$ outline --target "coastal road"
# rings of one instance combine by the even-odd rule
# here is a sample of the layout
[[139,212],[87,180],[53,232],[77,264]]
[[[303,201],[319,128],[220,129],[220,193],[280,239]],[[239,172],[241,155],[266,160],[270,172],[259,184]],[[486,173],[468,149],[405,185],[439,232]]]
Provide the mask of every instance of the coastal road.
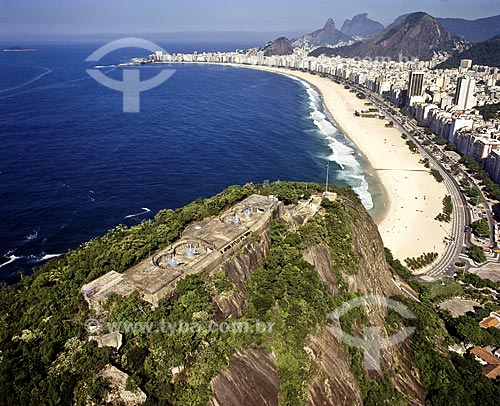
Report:
[[447,275],[452,275],[454,271],[454,263],[458,258],[464,245],[464,230],[466,225],[470,223],[470,215],[465,197],[462,193],[459,185],[456,180],[444,167],[439,160],[431,151],[426,148],[406,129],[405,124],[414,131],[421,132],[412,122],[403,123],[403,119],[391,113],[393,108],[367,90],[358,86],[353,86],[359,91],[367,95],[372,102],[388,117],[396,124],[398,129],[417,145],[422,156],[428,159],[430,164],[441,173],[444,183],[451,198],[453,206],[452,219],[452,229],[451,233],[447,238],[445,251],[425,274],[437,278]]
[[481,188],[473,177],[467,174],[466,175],[467,177],[472,184],[480,191],[483,207],[485,210],[487,218],[490,231],[490,242],[492,248],[496,248],[497,245],[495,240],[495,225],[496,223],[493,217],[491,206],[489,204],[486,196]]
[[[437,278],[447,275],[453,275],[454,271],[453,265],[462,251],[464,244],[465,226],[470,223],[470,214],[467,207],[467,203],[464,195],[462,194],[460,186],[455,179],[444,167],[438,158],[436,158],[432,152],[422,145],[413,135],[406,131],[401,120],[385,110],[383,111],[399,124],[400,130],[408,136],[418,147],[423,157],[429,159],[430,164],[439,171],[443,178],[443,181],[450,196],[453,204],[452,221],[452,230],[447,240],[445,251],[425,274]],[[415,132],[420,130],[411,123],[407,123]]]

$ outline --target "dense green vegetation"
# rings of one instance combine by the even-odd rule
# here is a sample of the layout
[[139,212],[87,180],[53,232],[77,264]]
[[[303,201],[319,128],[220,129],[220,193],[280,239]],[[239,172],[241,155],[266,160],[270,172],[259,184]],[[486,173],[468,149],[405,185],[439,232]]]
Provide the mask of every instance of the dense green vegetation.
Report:
[[408,147],[412,153],[416,153],[418,152],[418,148],[416,144],[411,140],[407,140],[406,143]]
[[461,281],[467,285],[471,285],[477,288],[481,289],[483,288],[500,289],[500,282],[494,282],[488,279],[483,279],[476,275],[467,272],[459,274],[457,279]]
[[416,332],[411,336],[413,365],[419,371],[420,379],[428,391],[426,404],[433,406],[441,405],[454,406],[495,405],[500,394],[500,386],[483,375],[481,365],[471,356],[445,355],[441,349],[454,340],[447,329],[446,325],[436,312],[431,302],[418,303],[405,301],[416,316],[415,322]]
[[440,183],[444,181],[444,179],[439,170],[438,170],[434,168],[430,169],[430,171],[431,174],[435,179],[438,183]]
[[481,191],[477,188],[470,185],[469,185],[467,181],[468,186],[463,187],[466,196],[469,198],[469,203],[474,206],[478,205],[482,202]]
[[444,138],[436,135],[434,138],[434,143],[438,145],[447,145],[448,141]]
[[412,270],[417,270],[425,267],[431,264],[438,257],[438,253],[432,252],[434,253],[425,253],[420,256],[416,258],[409,258],[405,259],[405,262],[408,267]]
[[436,302],[448,299],[453,297],[463,295],[463,289],[461,285],[453,279],[449,278],[444,278],[438,281],[426,283],[419,284],[415,284],[413,281],[411,282],[417,292],[418,291],[421,300],[426,301],[432,301]]
[[442,222],[450,222],[451,220],[451,215],[453,211],[453,206],[451,198],[451,196],[447,195],[443,200],[443,209],[442,213],[438,214],[435,219]]
[[474,221],[471,225],[474,234],[479,237],[489,237],[490,235],[490,231],[488,221],[485,219],[481,219]]
[[[125,334],[125,343],[118,358],[109,349],[97,348],[95,342],[87,342],[84,324],[92,315],[79,292],[81,286],[111,270],[121,272],[176,239],[188,224],[216,214],[253,193],[274,194],[286,203],[296,203],[300,197],[323,190],[323,186],[315,184],[275,182],[271,184],[234,186],[209,199],[200,199],[180,209],[160,211],[154,219],[130,228],[120,225],[104,236],[93,239],[74,250],[46,264],[14,286],[4,286],[0,291],[0,303],[3,309],[0,326],[0,346],[2,350],[0,368],[0,404],[29,404],[36,400],[36,404],[80,404],[93,401],[99,403],[106,385],[96,374],[106,363],[111,362],[131,374],[133,382],[145,390],[152,404],[166,403],[197,404],[206,402],[208,396],[207,381],[227,364],[227,357],[235,348],[244,347],[250,342],[258,342],[262,337],[237,336],[232,339],[213,336],[205,337],[202,332],[172,337],[163,333],[150,334],[146,337],[138,332]],[[233,287],[223,275],[216,275],[213,279],[207,280],[200,276],[189,278],[178,285],[180,296],[176,301],[165,303],[153,312],[135,294],[125,299],[116,296],[109,305],[112,321],[121,321],[133,316],[133,321],[143,314],[142,321],[167,321],[191,320],[195,314],[204,323],[213,313],[212,294],[228,294]],[[189,380],[173,385],[165,372],[168,368],[186,364],[190,371]],[[359,200],[351,189],[330,188],[359,205]],[[355,255],[338,255],[339,264],[354,262]],[[341,250],[350,237],[335,233],[343,239],[337,244]]]
[[325,285],[320,279],[313,266],[304,261],[299,249],[302,243],[301,233],[288,234],[285,225],[275,223],[272,228],[272,248],[261,269],[254,273],[248,285],[250,304],[248,313],[251,318],[274,323],[273,337],[267,343],[277,355],[277,362],[280,379],[280,404],[301,405],[306,401],[305,387],[315,374],[312,361],[304,350],[306,336],[320,324],[324,324],[332,304],[331,298]]
[[385,248],[385,254],[386,260],[389,265],[393,271],[394,271],[404,280],[408,280],[412,275],[412,273],[404,266],[401,263],[398,259],[394,258],[392,253],[389,248]]
[[478,106],[474,107],[477,111],[478,110],[486,121],[492,120],[500,118],[500,103],[495,103],[497,104],[487,104],[482,106]]
[[[235,186],[209,199],[200,199],[180,209],[160,211],[153,220],[147,221],[129,229],[120,225],[104,236],[96,238],[39,268],[34,275],[24,278],[19,284],[0,289],[0,302],[3,309],[9,309],[1,315],[0,336],[2,355],[0,382],[2,404],[30,404],[30,399],[35,399],[41,404],[80,402],[88,396],[93,400],[100,399],[104,383],[96,377],[96,372],[109,361],[110,350],[96,348],[95,344],[86,342],[84,322],[92,316],[79,291],[83,284],[111,270],[120,272],[177,238],[187,224],[215,214],[254,192],[256,187],[250,185],[246,187]],[[77,365],[70,367],[54,368],[61,356],[70,359],[78,357]],[[286,192],[288,198],[297,198],[291,186]],[[14,336],[21,336],[17,342],[10,339]],[[278,185],[276,190],[281,192],[282,186]],[[85,390],[81,386],[83,382],[87,383]],[[260,188],[272,188],[269,184]],[[72,344],[67,348],[70,338]]]
[[[95,344],[86,342],[84,322],[92,316],[79,291],[83,284],[111,270],[120,272],[176,239],[187,224],[217,213],[254,192],[282,194],[284,200],[296,201],[306,188],[306,184],[291,184],[286,187],[280,183],[260,186],[248,185],[244,187],[235,186],[209,199],[200,199],[180,209],[160,211],[154,219],[131,228],[119,225],[104,236],[93,239],[74,250],[42,266],[31,276],[25,278],[15,286],[3,287],[0,291],[0,302],[3,309],[0,326],[0,347],[2,351],[2,361],[0,365],[0,404],[30,404],[30,399],[36,399],[39,404],[65,403],[78,403],[88,396],[90,400],[100,399],[104,383],[96,377],[96,372],[109,361],[110,350],[96,348]],[[78,363],[64,368],[54,368],[61,356],[69,360],[78,356]],[[312,183],[309,188],[312,192],[315,187]],[[87,385],[84,390],[81,386],[84,381]],[[11,339],[16,336],[21,337],[15,341]]]
[[458,68],[462,59],[472,59],[475,64],[495,67],[500,67],[500,35],[486,41],[475,44],[468,49],[462,52],[457,51],[448,59],[437,66],[438,69]]
[[[500,394],[500,384],[483,376],[482,366],[470,355],[460,356],[446,351],[447,346],[461,341],[486,345],[490,343],[498,345],[499,331],[487,331],[479,327],[479,321],[492,310],[475,308],[476,314],[467,314],[454,320],[447,312],[441,311],[438,306],[443,300],[464,295],[464,287],[449,277],[429,284],[408,279],[412,288],[418,292],[422,303],[400,298],[396,299],[407,305],[416,317],[413,324],[416,328],[414,334],[410,336],[413,367],[427,391],[426,406],[456,406],[495,405]],[[474,275],[466,273],[459,275],[458,280],[479,287],[498,287],[500,284],[484,280]],[[491,307],[495,309],[499,306],[498,300]],[[409,271],[399,270],[398,274],[403,275]]]
[[469,249],[469,258],[478,263],[482,263],[486,262],[487,259],[485,254],[481,248],[475,246]]
[[[87,341],[85,321],[94,316],[79,292],[80,286],[111,270],[121,272],[177,238],[186,225],[216,214],[253,193],[277,195],[284,203],[295,203],[303,196],[322,191],[324,186],[310,183],[275,182],[258,185],[233,186],[210,199],[199,199],[183,208],[158,212],[154,219],[131,228],[121,226],[46,264],[14,286],[3,286],[0,290],[0,303],[4,310],[0,318],[0,405],[101,404],[107,385],[98,375],[104,364],[111,363],[129,374],[128,388],[140,387],[148,396],[147,405],[205,405],[211,396],[209,381],[228,365],[229,356],[239,349],[262,348],[276,354],[280,383],[280,405],[305,405],[307,384],[320,373],[304,349],[310,335],[317,334],[326,322],[328,313],[340,304],[360,294],[349,290],[347,281],[359,271],[360,255],[354,249],[353,220],[359,216],[360,201],[351,189],[330,188],[342,197],[336,202],[322,200],[322,214],[296,229],[275,220],[270,231],[271,247],[269,254],[248,282],[248,309],[241,318],[224,320],[239,333],[231,334],[209,328],[218,316],[213,296],[228,295],[236,289],[224,273],[188,276],[177,283],[177,298],[162,303],[154,310],[135,293],[125,298],[113,294],[106,304],[109,322],[120,324],[129,321],[140,322],[124,332],[124,345],[118,352]],[[415,373],[429,392],[427,401],[428,405],[474,405],[475,398],[488,406],[499,396],[498,385],[484,378],[477,364],[468,358],[451,357],[443,350],[446,344],[461,339],[487,343],[497,339],[496,332],[479,335],[469,319],[450,320],[444,315],[438,315],[432,305],[436,299],[463,293],[460,285],[427,285],[412,281],[411,286],[418,292],[423,303],[401,299],[417,316],[411,350]],[[378,378],[369,377],[363,368],[361,350],[345,347],[345,352],[350,357],[365,405],[406,405],[408,400],[394,388],[389,370]],[[301,257],[305,248],[321,244],[329,246],[338,295],[331,296],[327,287],[313,267]],[[354,332],[371,321],[361,307],[348,312],[341,320],[344,330]],[[402,279],[409,280],[412,273],[386,250],[386,261]],[[257,332],[237,329],[238,323],[273,322],[272,332]],[[460,276],[464,282],[478,288],[499,286],[467,274]],[[147,328],[165,325],[179,327],[181,323],[195,323],[198,328]],[[174,367],[184,368],[175,380],[169,372]],[[389,324],[398,324],[397,316],[390,314]]]
[[471,157],[466,156],[462,156],[460,162],[465,164],[474,177],[478,178],[481,182],[483,186],[483,190],[491,196],[494,200],[500,200],[500,185],[494,182],[490,177],[486,171]]

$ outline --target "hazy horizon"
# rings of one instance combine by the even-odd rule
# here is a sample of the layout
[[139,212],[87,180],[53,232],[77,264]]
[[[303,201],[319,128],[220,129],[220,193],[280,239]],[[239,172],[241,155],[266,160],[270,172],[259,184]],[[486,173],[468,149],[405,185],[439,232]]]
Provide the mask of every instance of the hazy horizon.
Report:
[[112,35],[148,35],[167,34],[171,36],[191,35],[192,40],[202,39],[207,41],[224,40],[224,34],[239,34],[230,41],[271,39],[277,35],[291,36],[304,34],[322,27],[330,16],[339,30],[343,22],[357,14],[368,12],[369,18],[387,25],[400,15],[423,10],[435,17],[477,19],[500,14],[500,3],[496,0],[479,0],[473,4],[467,0],[416,0],[412,1],[388,0],[378,3],[366,0],[353,0],[347,3],[333,4],[323,0],[313,0],[306,2],[295,0],[277,0],[270,2],[256,0],[249,4],[242,4],[224,0],[215,0],[208,5],[201,0],[187,0],[181,4],[168,4],[160,0],[151,0],[147,4],[124,0],[91,1],[75,0],[69,4],[54,0],[47,0],[41,5],[35,0],[19,0],[14,3],[0,0],[0,40],[8,41],[13,40],[27,41],[106,37]]

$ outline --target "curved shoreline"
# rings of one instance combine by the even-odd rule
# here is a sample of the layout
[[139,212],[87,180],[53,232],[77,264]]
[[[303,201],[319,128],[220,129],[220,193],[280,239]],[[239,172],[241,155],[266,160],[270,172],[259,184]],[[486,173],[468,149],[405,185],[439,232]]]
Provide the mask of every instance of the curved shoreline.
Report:
[[[366,171],[366,181],[368,185],[368,192],[370,193],[373,203],[373,207],[368,210],[377,225],[387,214],[390,199],[387,191],[382,181],[372,166],[369,160],[354,140],[350,138],[348,133],[335,119],[328,106],[325,102],[323,94],[320,88],[305,79],[295,76],[294,79],[299,79],[299,81],[305,81],[314,89],[319,93],[325,111],[324,112],[327,117],[341,132],[344,137],[351,143],[354,148],[355,153],[359,154],[363,162],[363,166]],[[275,72],[287,76],[291,76],[289,73]]]
[[411,257],[417,257],[424,253],[433,252],[441,253],[445,251],[445,239],[451,232],[451,223],[439,223],[435,218],[442,210],[442,200],[447,193],[445,186],[435,181],[420,160],[420,154],[412,154],[402,138],[400,131],[394,128],[385,128],[385,120],[355,117],[353,112],[367,107],[363,104],[368,100],[358,99],[355,95],[329,79],[303,72],[274,67],[231,64],[220,64],[228,66],[261,70],[294,77],[305,81],[315,88],[321,96],[326,110],[342,132],[355,146],[359,154],[364,158],[372,172],[367,175],[379,181],[384,204],[380,212],[375,217],[384,245],[391,249],[395,257],[401,260]]
[[[289,77],[293,80],[305,81],[319,93],[328,119],[332,121],[341,131],[344,136],[352,143],[355,148],[355,152],[361,156],[364,165],[367,170],[366,176],[373,182],[367,181],[370,193],[374,202],[374,207],[367,211],[374,212],[372,216],[377,225],[385,218],[389,210],[390,204],[389,194],[382,180],[377,174],[370,161],[360,146],[356,142],[356,140],[351,138],[348,131],[338,123],[325,100],[322,89],[308,80],[308,79],[298,75],[296,71],[280,68],[267,67],[258,65],[250,65],[222,63],[216,65],[267,71]],[[206,63],[208,65],[215,63]],[[377,187],[372,186],[375,183]],[[375,196],[372,192],[376,192]]]

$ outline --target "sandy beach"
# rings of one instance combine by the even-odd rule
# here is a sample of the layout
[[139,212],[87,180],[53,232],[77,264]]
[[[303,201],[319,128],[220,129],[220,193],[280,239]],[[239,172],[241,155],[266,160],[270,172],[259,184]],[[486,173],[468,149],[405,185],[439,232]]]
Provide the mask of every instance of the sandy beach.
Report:
[[330,114],[346,136],[352,141],[371,166],[375,176],[379,179],[385,192],[385,206],[380,216],[376,220],[384,243],[398,259],[403,260],[409,257],[417,257],[424,253],[431,252],[443,253],[445,248],[444,239],[451,232],[451,224],[439,222],[434,219],[442,210],[442,201],[446,194],[446,189],[443,183],[437,183],[420,161],[422,155],[411,153],[400,133],[397,129],[384,127],[387,121],[374,118],[362,118],[353,116],[355,111],[366,109],[365,100],[360,99],[340,85],[326,78],[302,72],[264,67],[255,68],[293,75],[312,84],[321,92],[325,105]]

